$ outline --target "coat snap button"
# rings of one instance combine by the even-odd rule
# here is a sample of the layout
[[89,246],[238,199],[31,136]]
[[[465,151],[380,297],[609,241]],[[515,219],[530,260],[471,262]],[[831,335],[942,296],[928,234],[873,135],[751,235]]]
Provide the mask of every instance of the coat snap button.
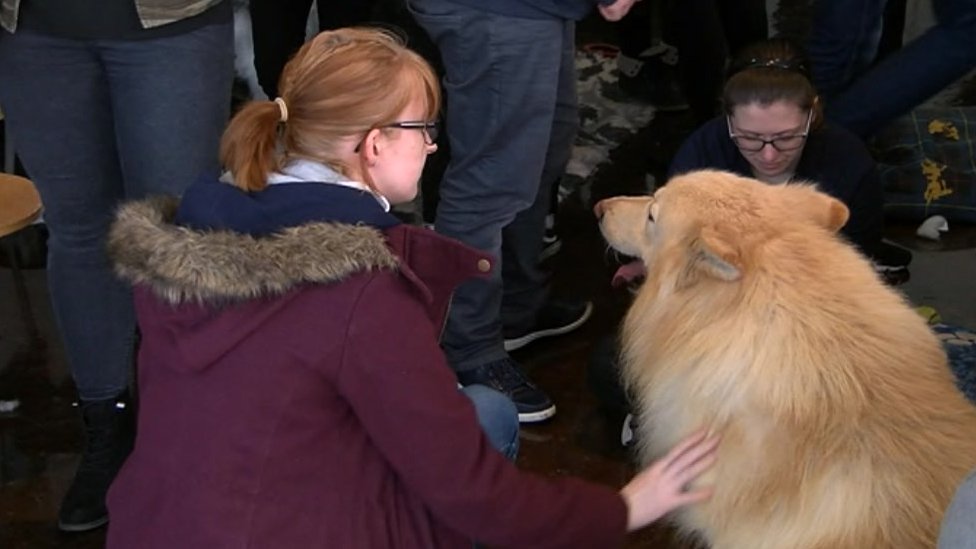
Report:
[[490,262],[486,259],[480,259],[477,263],[477,267],[480,272],[485,273],[489,272],[491,268]]

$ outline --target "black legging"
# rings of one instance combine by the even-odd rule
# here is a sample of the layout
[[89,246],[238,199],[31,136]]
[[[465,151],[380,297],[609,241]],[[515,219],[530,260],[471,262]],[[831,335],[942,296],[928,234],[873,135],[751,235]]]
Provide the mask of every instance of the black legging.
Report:
[[679,55],[679,69],[685,96],[698,122],[703,123],[717,114],[718,100],[725,77],[726,60],[744,46],[766,39],[768,35],[768,29],[765,0],[669,0],[666,19],[665,40],[677,48]]
[[[254,52],[254,63],[259,83],[269,97],[276,97],[278,80],[286,62],[304,44],[306,24],[313,0],[250,0],[250,7]],[[375,0],[339,1],[317,0],[319,30],[326,30],[362,24],[370,20]]]
[[652,5],[658,0],[644,0],[635,3],[627,16],[615,24],[621,54],[634,59],[638,58],[640,54],[651,46],[652,28]]

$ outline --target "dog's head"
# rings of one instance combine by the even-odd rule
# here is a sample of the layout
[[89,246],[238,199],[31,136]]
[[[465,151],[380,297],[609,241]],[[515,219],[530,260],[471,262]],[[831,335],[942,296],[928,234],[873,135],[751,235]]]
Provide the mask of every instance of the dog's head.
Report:
[[617,197],[601,201],[594,208],[603,234],[610,246],[624,254],[638,258],[651,268],[648,275],[665,271],[676,278],[672,281],[678,288],[703,280],[732,282],[740,279],[756,265],[765,243],[792,233],[835,233],[846,223],[849,213],[844,204],[806,184],[771,185],[725,172],[705,170],[685,174],[674,178],[650,197]]

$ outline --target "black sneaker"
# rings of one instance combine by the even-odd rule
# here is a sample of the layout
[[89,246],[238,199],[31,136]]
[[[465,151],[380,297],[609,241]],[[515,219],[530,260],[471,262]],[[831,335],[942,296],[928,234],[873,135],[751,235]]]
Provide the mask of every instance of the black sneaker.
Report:
[[555,228],[555,216],[549,213],[546,218],[546,226],[543,238],[543,246],[539,260],[541,262],[555,255],[561,248],[561,240]]
[[891,270],[896,270],[906,268],[912,261],[913,255],[910,251],[895,245],[882,241],[874,251],[872,259],[875,265],[876,270],[880,271]]
[[905,283],[910,279],[910,274],[907,266],[911,263],[913,257],[910,251],[882,241],[871,258],[875,269],[884,282],[890,285],[895,286]]
[[535,325],[527,330],[518,332],[506,328],[504,335],[504,347],[507,352],[519,349],[539,339],[566,334],[575,330],[584,324],[592,314],[593,308],[592,302],[588,301],[583,302],[579,301],[551,300],[544,305],[538,315]]
[[552,417],[556,411],[555,406],[546,394],[529,381],[519,364],[510,357],[507,357],[470,370],[458,372],[458,381],[464,386],[476,384],[484,385],[503,393],[511,399],[517,407],[519,423],[533,423],[540,422]]

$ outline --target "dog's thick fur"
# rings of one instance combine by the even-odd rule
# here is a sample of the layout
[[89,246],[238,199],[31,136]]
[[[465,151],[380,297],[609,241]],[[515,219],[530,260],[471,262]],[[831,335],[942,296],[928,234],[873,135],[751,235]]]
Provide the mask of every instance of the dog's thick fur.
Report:
[[674,516],[679,528],[702,539],[716,549],[909,549],[934,547],[941,519],[956,487],[976,463],[976,410],[956,388],[939,341],[902,297],[879,280],[869,262],[835,233],[849,217],[845,205],[807,185],[772,186],[723,172],[703,171],[676,177],[652,197],[620,197],[600,202],[601,230],[612,247],[644,260],[648,272],[623,327],[623,377],[637,400],[639,451],[644,462],[658,457],[683,437],[703,426],[722,435],[717,465],[698,482],[715,487],[713,499]]

